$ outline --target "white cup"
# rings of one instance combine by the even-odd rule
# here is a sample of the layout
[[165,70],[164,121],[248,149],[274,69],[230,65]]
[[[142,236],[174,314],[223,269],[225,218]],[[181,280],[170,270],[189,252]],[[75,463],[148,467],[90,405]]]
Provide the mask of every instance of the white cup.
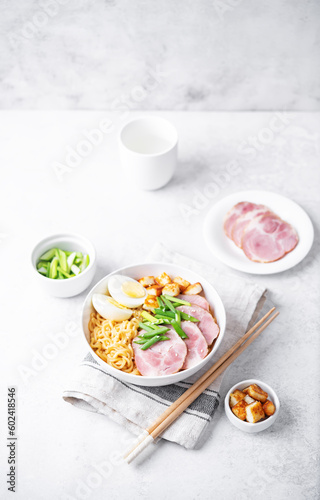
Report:
[[127,179],[130,183],[141,189],[148,190],[153,190],[161,188],[169,182],[173,175],[177,164],[177,154],[178,136],[175,128],[168,120],[155,116],[148,116],[135,119],[124,125],[120,133],[119,141],[120,157],[123,169]]

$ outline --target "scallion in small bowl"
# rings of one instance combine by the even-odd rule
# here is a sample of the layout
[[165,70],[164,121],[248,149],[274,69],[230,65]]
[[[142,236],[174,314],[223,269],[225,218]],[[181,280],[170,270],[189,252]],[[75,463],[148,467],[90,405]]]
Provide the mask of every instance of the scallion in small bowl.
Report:
[[57,234],[46,238],[40,241],[35,247],[31,255],[32,264],[40,284],[49,294],[58,297],[70,297],[78,294],[85,290],[91,283],[95,273],[96,267],[96,259],[95,250],[89,239],[77,234]]
[[66,251],[59,248],[50,249],[40,256],[39,260],[36,266],[39,273],[48,278],[55,279],[68,279],[77,276],[87,268],[90,262],[89,254],[83,254],[83,252],[71,251]]

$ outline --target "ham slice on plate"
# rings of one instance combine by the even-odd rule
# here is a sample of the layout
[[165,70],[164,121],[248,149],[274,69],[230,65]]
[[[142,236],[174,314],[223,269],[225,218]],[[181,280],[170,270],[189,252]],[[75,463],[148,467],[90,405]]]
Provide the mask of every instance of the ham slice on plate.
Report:
[[186,301],[192,304],[197,305],[208,311],[209,311],[209,304],[207,300],[203,297],[199,295],[179,295],[178,298]]
[[231,239],[232,239],[232,230],[234,225],[238,219],[238,218],[255,209],[257,206],[256,204],[249,202],[241,202],[237,204],[236,204],[227,214],[224,221],[224,230],[227,236]]
[[263,263],[273,262],[282,258],[287,253],[293,250],[296,246],[299,240],[298,236],[293,227],[273,214],[266,214],[255,218],[247,225],[244,231],[241,243],[242,248],[246,256],[253,261]]
[[[182,367],[187,355],[187,345],[171,326],[169,331],[165,335],[171,340],[162,341],[158,342],[144,351],[141,349],[141,345],[132,342],[135,358],[136,365],[141,375],[148,376],[159,376],[172,374],[178,372]],[[142,329],[140,333],[144,333]]]
[[192,367],[199,363],[203,359],[205,358],[208,353],[208,346],[206,340],[200,330],[196,324],[189,321],[182,321],[181,326],[184,331],[187,335],[189,339],[185,339],[185,343],[187,347],[187,355],[183,364],[182,369],[187,369]]
[[234,242],[237,246],[241,248],[241,244],[242,238],[244,231],[252,219],[258,216],[265,214],[272,214],[269,208],[263,205],[257,205],[256,208],[237,218],[235,222],[232,227],[231,233],[231,237]]
[[236,204],[227,214],[224,221],[224,230],[227,236],[234,241],[235,244],[244,251],[246,257],[254,262],[263,263],[268,263],[276,261],[282,258],[294,249],[298,243],[299,239],[297,234],[294,228],[275,214],[266,206],[244,201]]
[[198,319],[200,321],[195,324],[200,330],[204,337],[208,345],[212,344],[213,340],[218,336],[220,330],[212,315],[207,311],[200,307],[196,305],[190,306],[179,306],[177,309]]

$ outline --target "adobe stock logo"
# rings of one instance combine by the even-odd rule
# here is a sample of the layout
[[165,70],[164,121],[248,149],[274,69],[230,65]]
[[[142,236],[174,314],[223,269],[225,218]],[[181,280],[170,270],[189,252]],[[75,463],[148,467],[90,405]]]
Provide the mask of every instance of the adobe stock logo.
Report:
[[99,122],[98,128],[83,131],[84,138],[79,141],[74,147],[67,145],[64,163],[56,161],[52,164],[53,171],[55,172],[57,179],[61,182],[66,174],[71,172],[81,164],[84,158],[85,158],[91,154],[95,147],[99,146],[102,142],[104,138],[104,134],[106,135],[110,133],[114,130],[114,125],[111,120],[104,118]]
[[217,170],[211,170],[204,186],[200,189],[195,189],[189,198],[187,203],[179,203],[178,208],[184,220],[188,223],[191,217],[199,215],[204,209],[208,207],[211,201],[218,197],[231,183],[235,176],[239,176],[244,170],[245,161],[251,161],[257,157],[265,148],[270,146],[275,140],[286,128],[290,123],[292,119],[286,112],[277,112],[271,116],[266,126],[258,130],[256,135],[250,136],[240,143],[237,149],[237,157]]
[[258,131],[257,135],[247,137],[247,139],[241,143],[238,148],[238,153],[245,156],[249,159],[254,159],[259,152],[263,151],[265,147],[271,144],[275,139],[277,135],[284,131],[284,130],[290,123],[292,119],[287,113],[283,112],[278,112],[273,114],[269,121],[267,126],[262,128]]
[[211,171],[207,182],[203,189],[195,189],[187,203],[181,203],[177,206],[185,222],[188,222],[192,216],[198,216],[210,203],[214,199],[224,190],[231,181],[233,177],[237,176],[242,173],[243,169],[238,160],[233,160],[228,163],[217,173]]
[[81,334],[80,329],[76,322],[71,321],[66,324],[64,331],[58,332],[50,335],[51,342],[48,342],[40,351],[33,348],[31,352],[32,356],[30,361],[30,365],[26,365],[22,364],[18,365],[17,369],[20,376],[25,385],[28,385],[30,379],[36,376],[41,372],[46,369],[50,361],[54,360],[59,354],[63,350],[67,348],[70,342],[70,338],[77,337]]
[[42,0],[38,2],[39,8],[35,11],[31,18],[28,19],[19,29],[14,32],[9,32],[8,37],[9,41],[12,47],[15,48],[24,41],[28,41],[33,39],[40,35],[51,19],[58,15],[62,6],[63,6],[69,2],[69,0]]
[[65,157],[63,161],[53,161],[52,168],[59,182],[64,180],[65,175],[75,171],[88,156],[102,143],[106,135],[111,134],[115,129],[115,125],[119,125],[124,122],[129,118],[131,111],[135,110],[139,104],[143,102],[153,92],[157,89],[159,85],[163,82],[166,75],[158,65],[154,68],[150,68],[142,84],[133,86],[130,91],[117,97],[109,104],[108,108],[115,116],[115,123],[106,117],[102,118],[96,127],[90,130],[86,130],[82,132],[84,137],[74,146],[67,145]]

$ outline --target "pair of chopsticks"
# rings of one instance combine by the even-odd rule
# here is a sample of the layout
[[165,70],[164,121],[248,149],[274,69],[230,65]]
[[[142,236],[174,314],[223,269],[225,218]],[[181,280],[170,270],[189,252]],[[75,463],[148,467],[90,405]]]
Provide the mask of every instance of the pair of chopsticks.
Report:
[[279,314],[279,311],[267,320],[268,317],[275,311],[274,307],[262,318],[244,335],[196,382],[155,420],[152,425],[145,429],[138,439],[134,447],[129,450],[124,456],[127,463],[131,463],[148,445],[156,440],[178,417],[228,366],[258,337]]

